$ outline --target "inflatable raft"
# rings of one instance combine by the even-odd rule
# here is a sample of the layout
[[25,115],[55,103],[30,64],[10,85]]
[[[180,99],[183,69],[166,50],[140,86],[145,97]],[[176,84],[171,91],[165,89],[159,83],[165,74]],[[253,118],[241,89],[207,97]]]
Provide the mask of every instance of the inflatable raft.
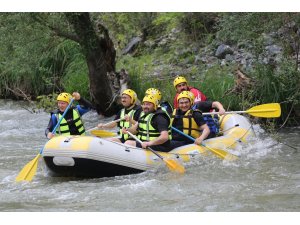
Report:
[[[78,177],[97,178],[118,176],[139,173],[160,166],[164,162],[150,151],[107,140],[102,138],[91,136],[57,136],[48,141],[44,147],[43,158],[51,176]],[[222,149],[226,151],[231,150],[229,154],[231,157],[240,142],[247,142],[248,138],[253,135],[251,125],[247,118],[241,115],[235,114],[228,114],[220,117],[220,129],[223,134],[222,136],[210,139],[204,141],[204,145],[214,148]],[[187,162],[191,160],[198,154],[202,154],[213,155],[207,148],[193,144],[183,146],[166,153],[162,152],[157,152],[162,156],[168,158],[173,158],[182,162]]]

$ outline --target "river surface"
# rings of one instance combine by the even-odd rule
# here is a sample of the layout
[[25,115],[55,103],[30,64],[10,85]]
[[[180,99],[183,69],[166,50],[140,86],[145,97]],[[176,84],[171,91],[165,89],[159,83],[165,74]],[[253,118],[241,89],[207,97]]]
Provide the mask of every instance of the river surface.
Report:
[[[279,133],[279,139],[286,144],[280,143],[266,134],[258,125],[253,125],[257,137],[240,149],[241,153],[240,160],[233,162],[226,162],[214,157],[200,157],[185,165],[187,172],[183,175],[178,175],[171,173],[167,170],[155,171],[149,171],[139,174],[111,178],[85,179],[81,180],[49,177],[42,159],[39,163],[37,173],[32,182],[15,183],[15,178],[22,168],[38,154],[40,149],[47,141],[44,135],[44,131],[49,119],[49,114],[44,112],[34,114],[26,109],[26,103],[0,100],[0,150],[0,212],[72,212],[76,211],[85,212],[300,212],[300,127],[285,129]],[[83,116],[86,128],[94,127],[101,120],[95,112],[90,112]],[[112,118],[101,119],[104,123],[113,119]]]

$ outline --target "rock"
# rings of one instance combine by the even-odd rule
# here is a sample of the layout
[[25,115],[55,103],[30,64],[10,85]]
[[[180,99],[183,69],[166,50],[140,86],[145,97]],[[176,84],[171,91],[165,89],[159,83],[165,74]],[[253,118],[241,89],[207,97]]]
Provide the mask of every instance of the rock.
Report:
[[136,48],[141,41],[143,39],[140,37],[134,37],[129,43],[126,47],[122,52],[123,55],[125,55],[129,53],[132,53]]
[[282,50],[283,49],[279,46],[274,44],[275,45],[270,45],[265,47],[265,51],[266,50],[268,55],[273,56],[278,55],[276,54],[281,54]]
[[229,62],[233,61],[233,56],[230,54],[226,54],[225,59],[228,63]]
[[219,45],[216,51],[215,56],[220,59],[223,59],[226,55],[227,54],[233,54],[233,51],[230,46],[224,44],[220,44],[222,45]]

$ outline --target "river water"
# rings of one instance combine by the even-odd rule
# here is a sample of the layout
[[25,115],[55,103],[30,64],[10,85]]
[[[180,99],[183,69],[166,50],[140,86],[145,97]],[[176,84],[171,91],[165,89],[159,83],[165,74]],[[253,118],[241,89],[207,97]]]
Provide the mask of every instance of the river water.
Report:
[[[43,161],[39,161],[37,173],[32,182],[15,183],[15,178],[25,164],[34,158],[47,140],[44,135],[44,130],[48,122],[49,114],[42,112],[34,114],[26,109],[27,103],[0,100],[0,150],[0,212],[72,212],[76,211],[85,212],[299,212],[300,208],[300,127],[286,129],[279,133],[280,140],[294,148],[278,142],[267,135],[258,125],[253,125],[257,137],[240,149],[241,153],[240,160],[233,162],[226,162],[214,157],[200,157],[185,165],[187,172],[183,175],[177,175],[169,172],[163,168],[159,171],[148,171],[140,174],[108,178],[75,180],[71,179],[48,177]],[[87,129],[95,126],[100,120],[98,115],[94,112],[89,112],[83,117]],[[112,118],[105,118],[104,122],[112,120]]]

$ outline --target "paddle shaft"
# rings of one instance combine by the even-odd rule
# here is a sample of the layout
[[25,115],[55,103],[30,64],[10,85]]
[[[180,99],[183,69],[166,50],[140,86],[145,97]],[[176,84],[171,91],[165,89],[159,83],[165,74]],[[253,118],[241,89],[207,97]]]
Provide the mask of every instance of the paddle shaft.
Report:
[[[103,125],[104,126],[110,125],[110,124],[119,122],[120,121],[124,119],[125,118],[119,118],[121,119],[114,120]],[[97,126],[92,128],[91,128],[86,131],[87,132],[97,129],[98,127]]]
[[[164,160],[164,158],[154,150],[149,147],[146,148],[150,150],[150,151],[161,159]],[[136,136],[131,133],[132,132],[127,131],[128,134],[138,142],[141,144],[142,144],[142,141],[137,138]]]
[[[192,137],[188,135],[176,128],[172,126],[171,128],[173,128],[171,129],[179,133],[184,136],[193,141],[195,141],[195,138]],[[201,143],[202,146],[203,144],[203,146],[208,148],[205,144]]]
[[[239,111],[228,111],[223,114],[235,114],[233,113],[237,114],[248,113],[268,112],[273,112],[277,110],[269,109],[271,110],[255,110]],[[212,115],[221,114],[218,112],[211,112],[207,113],[202,113],[202,115]]]
[[122,120],[124,120],[124,118],[120,118],[116,120],[114,120],[103,125],[105,126],[109,125],[113,123],[116,123]]

